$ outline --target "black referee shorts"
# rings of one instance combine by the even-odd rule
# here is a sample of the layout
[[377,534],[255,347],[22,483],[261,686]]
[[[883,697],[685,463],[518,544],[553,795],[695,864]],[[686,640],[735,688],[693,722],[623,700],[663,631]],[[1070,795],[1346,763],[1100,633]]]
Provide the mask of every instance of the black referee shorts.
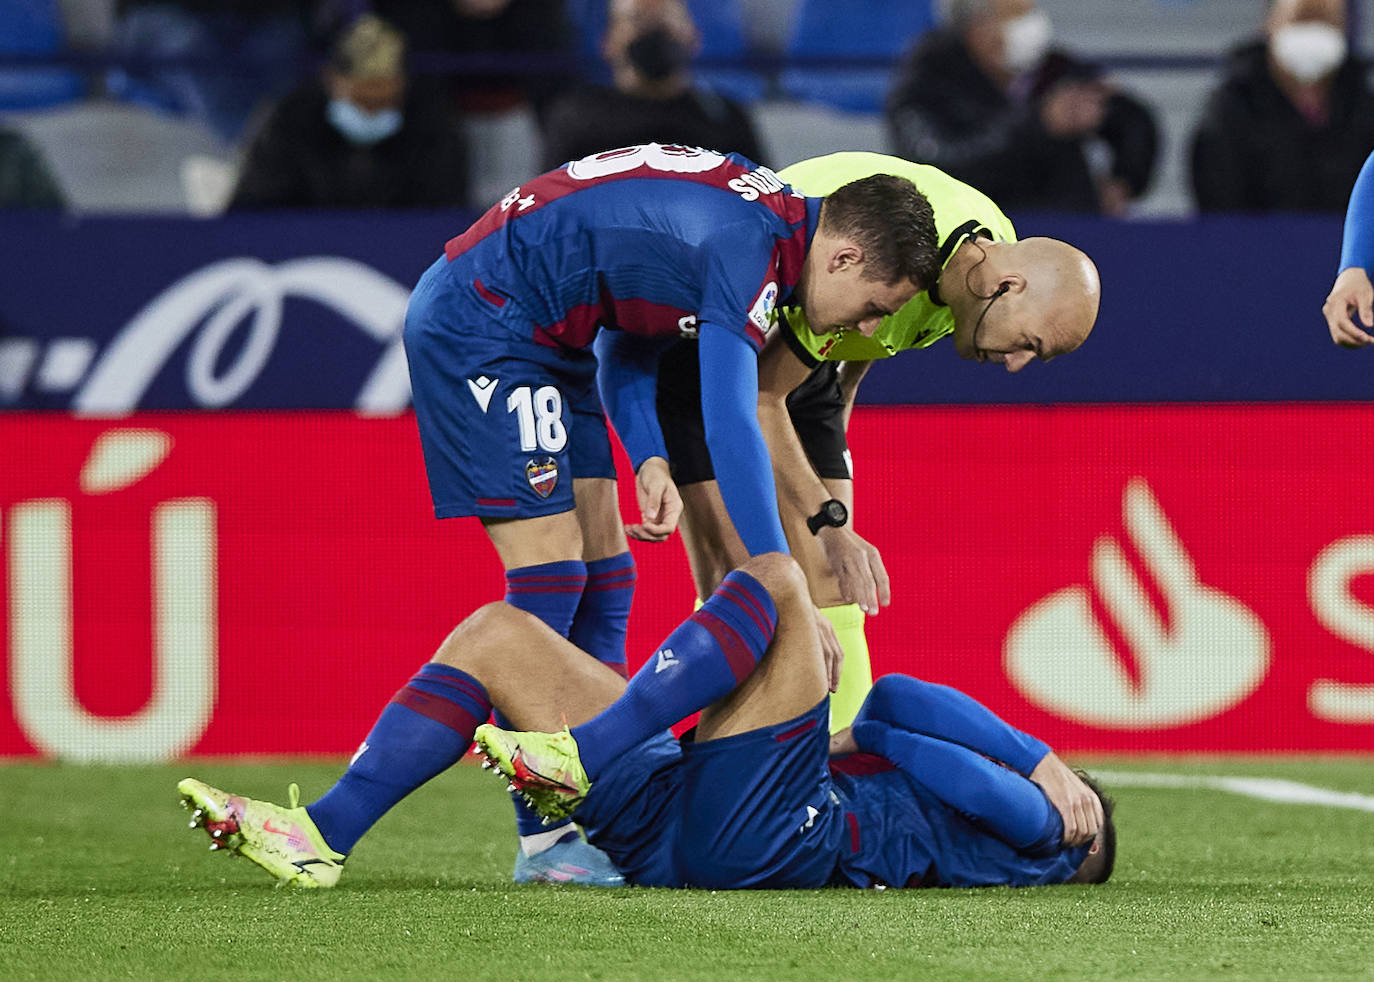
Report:
[[[697,343],[694,339],[680,339],[668,348],[660,359],[657,390],[657,413],[667,448],[672,478],[679,486],[713,480],[715,476],[705,440],[700,397],[700,373]],[[787,399],[787,406],[795,429],[812,465],[822,478],[847,479],[851,477],[846,457],[847,445],[843,419],[844,401],[838,385],[838,362],[822,362]]]

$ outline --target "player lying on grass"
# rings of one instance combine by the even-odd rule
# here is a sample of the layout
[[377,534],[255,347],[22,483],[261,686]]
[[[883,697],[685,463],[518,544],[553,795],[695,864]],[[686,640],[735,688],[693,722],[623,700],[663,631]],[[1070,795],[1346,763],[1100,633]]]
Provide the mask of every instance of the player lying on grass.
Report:
[[[177,786],[217,845],[244,854],[282,880],[304,886],[333,886],[353,845],[395,802],[460,759],[494,705],[528,731],[572,730],[558,733],[483,731],[490,754],[548,814],[574,814],[592,842],[607,853],[631,884],[660,886],[810,888],[828,885],[955,886],[1104,882],[1111,872],[1116,844],[1110,806],[1042,743],[1011,727],[966,695],[904,676],[879,679],[852,729],[834,737],[837,750],[862,751],[830,761],[826,664],[816,634],[804,576],[790,557],[765,553],[729,575],[701,609],[675,630],[629,683],[531,616],[503,603],[488,604],[466,619],[387,706],[342,778],[321,800],[289,809],[217,790],[190,778]],[[694,740],[678,743],[666,727],[701,709]]]

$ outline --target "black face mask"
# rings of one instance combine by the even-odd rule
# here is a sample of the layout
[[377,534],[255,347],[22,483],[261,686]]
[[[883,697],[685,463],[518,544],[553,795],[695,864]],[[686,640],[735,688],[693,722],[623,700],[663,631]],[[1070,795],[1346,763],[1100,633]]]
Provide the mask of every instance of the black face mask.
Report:
[[646,78],[653,81],[663,80],[686,68],[690,61],[690,50],[665,29],[655,29],[637,37],[627,45],[626,56],[635,69]]

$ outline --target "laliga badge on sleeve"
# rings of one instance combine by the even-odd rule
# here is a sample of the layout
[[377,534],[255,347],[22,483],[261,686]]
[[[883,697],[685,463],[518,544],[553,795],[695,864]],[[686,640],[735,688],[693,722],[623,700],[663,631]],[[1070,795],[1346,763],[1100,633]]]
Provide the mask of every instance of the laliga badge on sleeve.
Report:
[[554,458],[546,457],[540,460],[532,459],[527,462],[525,469],[526,478],[533,490],[543,498],[548,498],[557,486],[558,476],[558,465]]
[[748,314],[750,321],[761,331],[765,333],[769,330],[776,318],[775,310],[779,292],[779,288],[777,282],[769,281],[762,289],[756,298]]

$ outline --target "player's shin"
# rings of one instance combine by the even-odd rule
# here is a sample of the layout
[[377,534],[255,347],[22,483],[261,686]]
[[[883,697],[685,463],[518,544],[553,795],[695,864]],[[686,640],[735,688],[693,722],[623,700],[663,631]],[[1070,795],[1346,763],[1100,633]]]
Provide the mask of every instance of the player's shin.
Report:
[[623,677],[627,677],[626,652],[626,634],[636,581],[636,567],[632,556],[628,551],[617,555],[586,563],[587,580],[568,638],[579,648],[615,670]]
[[832,624],[844,654],[844,659],[838,688],[830,697],[830,728],[832,733],[842,730],[853,722],[872,685],[871,661],[864,631],[866,616],[856,603],[819,608]]
[[[588,579],[588,567],[581,559],[552,562],[506,570],[506,603],[534,615],[562,636],[568,637],[577,615]],[[550,830],[540,816],[528,807],[514,792],[511,796],[515,811],[517,832],[521,839],[522,855],[536,853],[549,837]],[[511,727],[511,721],[498,711],[495,717],[497,725],[507,729]],[[570,823],[563,823],[565,832],[571,830],[566,828]]]
[[343,775],[325,795],[306,809],[327,843],[338,853],[349,853],[358,839],[398,801],[461,759],[471,744],[474,730],[490,715],[491,703],[483,686],[473,677],[451,666],[431,661],[391,698]]
[[572,730],[586,775],[594,781],[604,765],[635,745],[722,698],[753,671],[772,640],[778,619],[772,599],[757,579],[737,570],[729,575],[700,609],[672,633],[633,677],[621,697],[599,715]]

